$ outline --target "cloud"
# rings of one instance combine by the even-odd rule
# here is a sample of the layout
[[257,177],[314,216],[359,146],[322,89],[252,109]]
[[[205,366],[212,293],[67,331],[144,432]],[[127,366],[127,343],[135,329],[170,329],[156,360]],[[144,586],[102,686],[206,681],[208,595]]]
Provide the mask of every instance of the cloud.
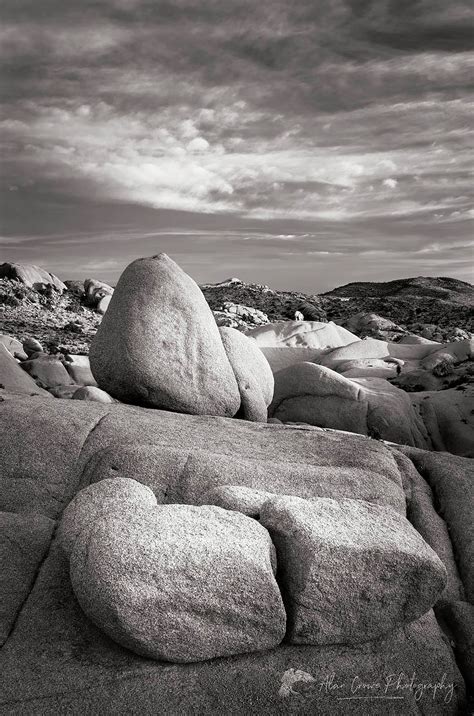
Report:
[[[5,191],[5,236],[30,236],[30,223],[42,227],[48,237],[57,222],[55,250],[70,237],[79,237],[93,215],[104,212],[97,224],[104,246],[112,244],[112,217],[121,205],[138,217],[129,241],[144,241],[151,222],[172,211],[175,222],[186,212],[195,224],[194,241],[202,245],[207,239],[199,232],[199,217],[222,217],[222,228],[239,225],[240,238],[249,226],[267,227],[268,231],[246,232],[252,241],[273,250],[273,239],[286,235],[303,252],[301,234],[308,230],[324,243],[309,249],[322,258],[340,253],[340,236],[347,237],[349,252],[377,249],[364,244],[367,230],[381,244],[418,245],[431,236],[434,246],[449,223],[452,245],[468,235],[472,208],[472,115],[474,99],[469,87],[474,69],[474,56],[466,39],[473,14],[469,2],[365,0],[362,4],[344,0],[290,3],[285,0],[198,2],[194,0],[86,0],[79,2],[4,0],[1,57],[4,69],[3,170],[0,182]],[[116,239],[123,252],[127,233],[121,225]],[[45,243],[40,230],[35,241]]]

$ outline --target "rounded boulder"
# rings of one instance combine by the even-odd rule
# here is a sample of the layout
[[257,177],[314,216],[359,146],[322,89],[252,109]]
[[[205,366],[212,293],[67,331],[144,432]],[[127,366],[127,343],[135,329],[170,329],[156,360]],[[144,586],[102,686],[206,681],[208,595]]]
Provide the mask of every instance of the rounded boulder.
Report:
[[130,264],[121,275],[109,306],[90,347],[90,363],[92,372],[100,387],[121,401],[186,413],[233,417],[241,406],[238,385],[225,351],[212,313],[199,287],[180,267],[164,253],[149,258],[139,259]]
[[277,647],[285,635],[286,615],[272,567],[273,546],[268,532],[256,521],[241,514],[209,506],[163,505],[153,509],[139,511],[135,516],[111,514],[94,523],[94,529],[82,533],[75,543],[70,562],[70,573],[73,589],[81,607],[93,622],[117,642],[141,655],[170,662],[185,663]]

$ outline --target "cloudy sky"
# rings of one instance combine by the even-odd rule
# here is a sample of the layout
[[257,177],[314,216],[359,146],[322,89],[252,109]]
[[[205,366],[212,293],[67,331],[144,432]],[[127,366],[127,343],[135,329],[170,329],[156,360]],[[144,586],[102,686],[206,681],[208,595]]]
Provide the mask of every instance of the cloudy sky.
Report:
[[92,276],[113,282],[131,259],[165,250],[199,281],[217,281],[233,276],[282,288],[319,292],[352,280],[386,280],[403,276],[441,275],[473,280],[473,146],[474,9],[471,0],[40,0],[0,0],[2,86],[1,259],[42,265],[64,278]]

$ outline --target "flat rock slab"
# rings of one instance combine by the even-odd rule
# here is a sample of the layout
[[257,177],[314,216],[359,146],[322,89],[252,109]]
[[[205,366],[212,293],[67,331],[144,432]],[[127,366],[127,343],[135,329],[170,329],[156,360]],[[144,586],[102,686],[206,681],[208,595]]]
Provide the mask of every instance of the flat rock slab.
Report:
[[[91,402],[57,400],[51,397],[47,399],[35,398],[13,399],[0,403],[0,452],[2,456],[0,479],[0,510],[15,512],[35,511],[53,519],[58,517],[67,503],[78,490],[81,473],[80,456],[92,432],[106,413],[104,406]],[[80,406],[80,411],[73,410],[75,405]]]
[[5,512],[0,513],[0,646],[5,642],[12,628],[17,615],[29,593],[40,565],[47,552],[51,540],[55,522],[39,514],[17,514]]
[[[452,653],[431,613],[384,639],[355,647],[339,646],[283,646],[261,652],[185,665],[167,664],[140,657],[119,646],[93,625],[85,616],[72,593],[67,559],[55,544],[42,568],[34,589],[19,617],[15,630],[0,654],[0,711],[10,716],[31,713],[50,715],[95,713],[114,714],[140,713],[176,716],[184,714],[266,714],[303,714],[380,716],[380,700],[363,700],[362,705],[352,697],[366,693],[363,684],[375,684],[375,695],[398,696],[397,700],[383,701],[384,714],[454,716],[462,712],[464,686]],[[444,683],[435,691],[426,688],[418,697],[408,683],[413,673],[417,684]]]
[[[35,398],[10,400],[0,404],[2,468],[0,508],[12,511],[32,509],[31,504],[48,516],[56,517],[79,488],[88,484],[97,466],[97,479],[118,475],[135,478],[139,476],[156,491],[158,501],[200,503],[202,494],[219,484],[243,485],[280,494],[295,494],[302,497],[341,496],[372,500],[404,510],[404,497],[400,472],[393,456],[382,443],[355,435],[334,433],[301,426],[270,425],[202,416],[193,416],[116,404],[108,406],[86,401],[65,401]],[[160,491],[170,491],[166,499],[159,497],[156,485]],[[170,482],[168,469],[174,471]],[[167,462],[160,471],[160,461]],[[152,484],[154,470],[157,483]],[[145,452],[134,452],[140,446]],[[176,451],[165,456],[165,450]]]
[[311,501],[293,497],[278,497],[265,503],[260,512],[260,521],[269,530],[277,550],[280,583],[285,599],[289,623],[288,636],[295,643],[329,644],[333,643],[352,644],[367,641],[414,620],[430,609],[446,585],[446,570],[438,557],[406,519],[391,509],[359,500],[336,500],[320,498]]

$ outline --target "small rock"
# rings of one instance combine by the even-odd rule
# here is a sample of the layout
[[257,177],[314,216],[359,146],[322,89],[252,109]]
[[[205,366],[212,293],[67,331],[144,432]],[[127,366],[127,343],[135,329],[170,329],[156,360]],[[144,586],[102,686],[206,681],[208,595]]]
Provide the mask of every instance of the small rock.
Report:
[[30,357],[37,352],[43,352],[43,348],[40,342],[34,338],[30,337],[23,342],[23,348],[28,357]]
[[114,403],[115,401],[108,393],[101,389],[95,386],[86,385],[81,387],[75,391],[72,397],[73,400],[87,400],[102,403]]
[[21,365],[24,370],[43,388],[52,388],[59,385],[66,385],[74,382],[70,377],[64,366],[63,362],[59,360],[54,356],[47,355],[25,361]]
[[28,357],[24,350],[22,345],[20,341],[13,337],[5,334],[0,334],[0,344],[3,344],[5,347],[13,357],[21,361],[26,359]]

